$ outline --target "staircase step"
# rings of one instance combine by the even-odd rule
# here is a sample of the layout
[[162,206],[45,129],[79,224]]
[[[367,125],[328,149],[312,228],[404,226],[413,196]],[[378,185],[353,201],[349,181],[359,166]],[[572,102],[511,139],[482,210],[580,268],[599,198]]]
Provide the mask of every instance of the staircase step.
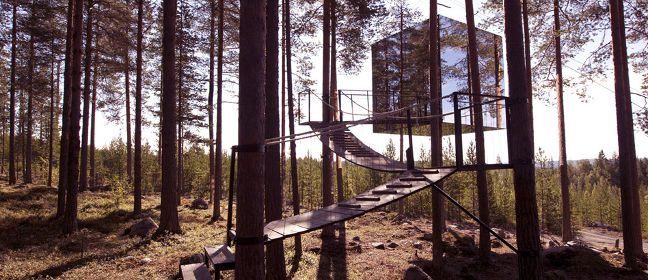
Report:
[[204,263],[195,263],[193,264],[181,265],[181,269],[182,279],[187,280],[210,280],[211,276],[207,267]]
[[380,201],[380,199],[379,197],[369,196],[361,196],[354,198],[358,201]]
[[428,180],[424,177],[403,177],[405,178],[400,178],[400,181],[424,181]]
[[353,204],[339,203],[338,206],[344,208],[361,208],[361,205],[357,204]]
[[205,255],[207,256],[207,264],[212,267],[217,271],[234,269],[235,260],[235,256],[231,249],[226,245],[219,245],[215,246],[204,246]]
[[399,193],[395,190],[376,190],[371,192],[374,194],[397,194]]
[[389,188],[411,188],[412,186],[412,184],[390,184],[385,187]]
[[411,173],[418,174],[438,174],[439,172],[439,170],[415,170]]

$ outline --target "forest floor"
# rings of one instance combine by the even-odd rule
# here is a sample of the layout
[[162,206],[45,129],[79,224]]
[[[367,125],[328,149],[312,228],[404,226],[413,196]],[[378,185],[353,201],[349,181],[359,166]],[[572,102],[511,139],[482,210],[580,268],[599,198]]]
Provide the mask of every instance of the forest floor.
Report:
[[[144,196],[142,216],[132,217],[132,200],[130,196],[122,197],[110,192],[84,192],[79,195],[79,224],[81,231],[71,236],[61,235],[59,220],[54,219],[56,208],[56,189],[38,185],[10,186],[0,182],[0,279],[30,279],[49,278],[72,279],[177,279],[180,257],[202,252],[203,245],[223,244],[225,221],[209,224],[212,210],[193,210],[188,207],[190,200],[183,200],[179,210],[181,225],[185,233],[153,240],[123,236],[124,230],[143,217],[149,216],[159,222],[159,196]],[[391,213],[377,211],[346,222],[345,230],[338,230],[334,240],[323,242],[317,230],[302,236],[304,253],[298,258],[294,258],[294,238],[285,240],[287,272],[292,279],[401,279],[406,269],[413,265],[419,266],[435,279],[517,279],[516,257],[510,249],[495,240],[490,265],[482,265],[477,258],[478,227],[470,224],[449,224],[444,237],[447,247],[443,272],[431,268],[432,245],[425,235],[431,232],[430,220],[404,218]],[[545,274],[551,279],[561,279],[566,276],[570,279],[648,279],[646,272],[634,273],[622,267],[623,254],[612,248],[620,233],[600,228],[585,228],[580,232],[586,246],[558,247],[547,251],[553,253],[545,258]],[[544,234],[542,238],[545,248],[551,247],[558,237]],[[515,244],[515,238],[511,231],[497,229],[511,243]],[[225,279],[233,279],[231,272],[225,272]]]

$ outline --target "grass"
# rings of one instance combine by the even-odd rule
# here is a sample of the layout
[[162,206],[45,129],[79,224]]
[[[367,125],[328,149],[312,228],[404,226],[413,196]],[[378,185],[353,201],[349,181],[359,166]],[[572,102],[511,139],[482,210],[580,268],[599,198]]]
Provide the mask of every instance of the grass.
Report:
[[[183,200],[183,205],[178,208],[183,234],[167,236],[158,240],[131,238],[123,235],[124,230],[143,217],[149,216],[159,222],[159,196],[144,196],[142,216],[132,216],[132,197],[121,198],[121,205],[116,205],[116,197],[111,193],[83,193],[79,195],[79,233],[65,237],[60,230],[61,221],[54,218],[56,209],[56,189],[38,185],[10,186],[0,183],[0,265],[0,279],[177,279],[180,257],[203,252],[203,246],[222,244],[224,239],[225,221],[210,224],[212,210],[192,210],[187,207],[189,200]],[[317,230],[302,236],[303,254],[296,259],[294,252],[294,238],[284,240],[286,270],[291,279],[401,279],[408,266],[417,265],[436,279],[517,279],[516,256],[505,247],[493,249],[492,264],[488,266],[479,264],[475,252],[463,250],[449,250],[445,257],[445,272],[431,269],[432,244],[422,239],[423,233],[432,231],[430,221],[423,219],[401,219],[393,213],[375,212],[346,222],[345,231],[338,230],[335,240],[323,242]],[[560,269],[575,279],[587,278],[592,279],[621,278],[647,279],[646,274],[629,274],[621,268],[622,256],[609,254],[602,257],[595,255],[584,255],[580,258],[572,258],[568,267],[548,263],[545,270]],[[444,241],[456,247],[467,239],[478,235],[474,227],[454,227],[455,234],[444,234]],[[397,243],[399,247],[382,250],[373,248],[372,242]],[[233,272],[224,272],[224,279],[233,279]],[[413,246],[418,242],[423,247],[418,249]],[[587,269],[588,265],[596,269]]]

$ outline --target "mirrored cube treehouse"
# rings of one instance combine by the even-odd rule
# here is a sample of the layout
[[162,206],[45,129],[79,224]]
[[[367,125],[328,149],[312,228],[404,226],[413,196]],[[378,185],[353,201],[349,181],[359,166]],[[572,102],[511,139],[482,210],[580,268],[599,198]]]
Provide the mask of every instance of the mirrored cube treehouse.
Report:
[[[427,20],[376,42],[371,46],[372,68],[372,77],[371,108],[374,114],[390,112],[417,104],[427,103],[429,99],[429,22]],[[467,24],[439,15],[439,52],[441,89],[441,96],[457,93],[458,105],[461,116],[461,133],[473,133],[473,105],[470,96],[467,39]],[[476,36],[478,43],[478,50],[484,126],[485,131],[505,128],[503,101],[499,97],[503,95],[503,62],[502,41],[501,36],[477,28]],[[412,116],[414,121],[412,133],[416,135],[430,135],[430,104],[413,107]],[[400,134],[405,124],[405,113],[401,115],[373,122],[373,131],[377,133]],[[443,135],[455,134],[455,117],[451,114],[455,110],[452,97],[442,99],[443,123]]]

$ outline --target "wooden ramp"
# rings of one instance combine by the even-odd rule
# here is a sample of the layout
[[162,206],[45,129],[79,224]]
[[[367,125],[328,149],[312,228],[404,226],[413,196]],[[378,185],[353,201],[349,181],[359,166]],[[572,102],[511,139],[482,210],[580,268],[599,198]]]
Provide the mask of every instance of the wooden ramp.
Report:
[[[403,172],[407,170],[407,166],[405,163],[388,158],[361,142],[356,136],[347,129],[343,130],[331,132],[328,143],[327,143],[330,150],[339,156],[354,164],[378,171],[391,172]],[[320,122],[310,122],[309,125],[314,129],[323,127]],[[319,140],[325,141],[323,138]]]
[[422,190],[430,187],[434,184],[444,179],[456,171],[454,168],[443,168],[439,169],[422,169],[406,171],[401,174],[396,178],[384,184],[378,186],[351,199],[310,212],[271,222],[265,225],[264,230],[266,237],[266,243],[272,241],[286,238],[319,229],[325,226],[344,221],[357,217],[377,208],[397,201]]

